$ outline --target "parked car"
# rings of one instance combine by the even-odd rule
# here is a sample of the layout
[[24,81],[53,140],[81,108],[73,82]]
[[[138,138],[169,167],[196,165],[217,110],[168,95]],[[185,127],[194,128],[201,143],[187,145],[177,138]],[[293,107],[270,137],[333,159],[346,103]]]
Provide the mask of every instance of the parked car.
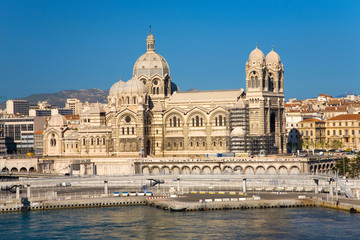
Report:
[[307,157],[308,155],[308,153],[304,152],[300,152],[299,155],[299,157]]
[[62,187],[67,187],[71,186],[71,183],[69,182],[63,182],[59,183],[55,186]]

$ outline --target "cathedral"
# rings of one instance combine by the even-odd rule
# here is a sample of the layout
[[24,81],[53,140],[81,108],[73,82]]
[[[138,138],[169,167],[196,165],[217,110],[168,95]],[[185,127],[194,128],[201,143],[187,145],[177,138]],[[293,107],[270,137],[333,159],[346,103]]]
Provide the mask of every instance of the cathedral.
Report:
[[188,156],[201,157],[207,154],[226,153],[234,153],[257,154],[261,152],[268,154],[281,153],[285,148],[284,99],[284,69],[278,54],[272,50],[265,57],[262,51],[256,47],[250,54],[245,66],[246,72],[246,92],[242,88],[231,90],[199,91],[179,91],[177,86],[172,81],[169,65],[165,59],[155,51],[155,39],[150,30],[146,40],[146,52],[138,58],[134,65],[132,78],[125,82],[121,80],[113,84],[110,89],[107,106],[98,103],[91,109],[80,115],[80,124],[78,128],[69,126],[64,116],[57,114],[48,121],[44,136],[44,157],[139,157],[139,153],[144,157],[181,157]]

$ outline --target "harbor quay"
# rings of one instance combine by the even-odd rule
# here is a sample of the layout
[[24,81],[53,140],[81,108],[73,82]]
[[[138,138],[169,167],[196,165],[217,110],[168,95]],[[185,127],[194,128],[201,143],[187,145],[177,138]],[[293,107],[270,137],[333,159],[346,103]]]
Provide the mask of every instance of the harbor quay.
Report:
[[22,211],[28,200],[27,210],[45,210],[67,208],[96,207],[138,205],[148,205],[162,209],[177,211],[187,211],[233,209],[272,208],[279,207],[301,207],[320,206],[356,212],[360,212],[360,201],[357,196],[358,192],[358,182],[353,180],[349,184],[345,184],[347,180],[334,179],[334,176],[301,174],[295,175],[246,175],[223,174],[219,175],[166,175],[102,177],[69,177],[37,178],[20,178],[16,181],[0,182],[1,187],[0,198],[0,212]]

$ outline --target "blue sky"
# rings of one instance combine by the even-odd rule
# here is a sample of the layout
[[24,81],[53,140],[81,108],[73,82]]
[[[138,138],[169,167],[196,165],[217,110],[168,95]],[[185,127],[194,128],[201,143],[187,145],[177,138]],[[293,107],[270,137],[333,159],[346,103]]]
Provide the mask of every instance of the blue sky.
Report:
[[183,90],[197,88],[201,90],[232,89],[245,88],[245,64],[256,43],[265,55],[271,50],[271,45],[279,53],[285,69],[285,97],[303,99],[316,96],[321,93],[337,95],[350,90],[360,95],[359,67],[360,63],[360,1],[199,1],[65,1],[32,1],[0,0],[0,98],[18,98],[37,93],[49,93],[69,89],[86,89],[91,88],[108,89],[122,77],[124,81],[131,78],[133,65],[138,57],[146,51],[145,40],[151,24],[156,41],[156,51],[169,62],[172,80]]

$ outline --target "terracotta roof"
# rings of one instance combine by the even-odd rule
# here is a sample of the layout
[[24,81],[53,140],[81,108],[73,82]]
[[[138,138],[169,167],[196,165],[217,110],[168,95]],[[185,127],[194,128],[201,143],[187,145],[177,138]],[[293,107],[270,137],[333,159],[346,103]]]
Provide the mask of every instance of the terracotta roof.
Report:
[[38,131],[33,134],[43,134],[43,131]]
[[72,114],[70,115],[65,115],[65,117],[67,120],[80,119],[80,116],[78,115]]
[[335,117],[328,119],[328,121],[331,120],[360,120],[360,114],[343,114],[339,115]]
[[326,112],[347,112],[348,108],[349,107],[343,106],[340,107],[330,106],[329,107],[325,107],[327,108],[323,111]]
[[309,118],[310,119],[305,119],[299,123],[304,122],[325,122],[319,119]]
[[327,94],[319,94],[319,97],[328,97],[332,98],[332,96]]

